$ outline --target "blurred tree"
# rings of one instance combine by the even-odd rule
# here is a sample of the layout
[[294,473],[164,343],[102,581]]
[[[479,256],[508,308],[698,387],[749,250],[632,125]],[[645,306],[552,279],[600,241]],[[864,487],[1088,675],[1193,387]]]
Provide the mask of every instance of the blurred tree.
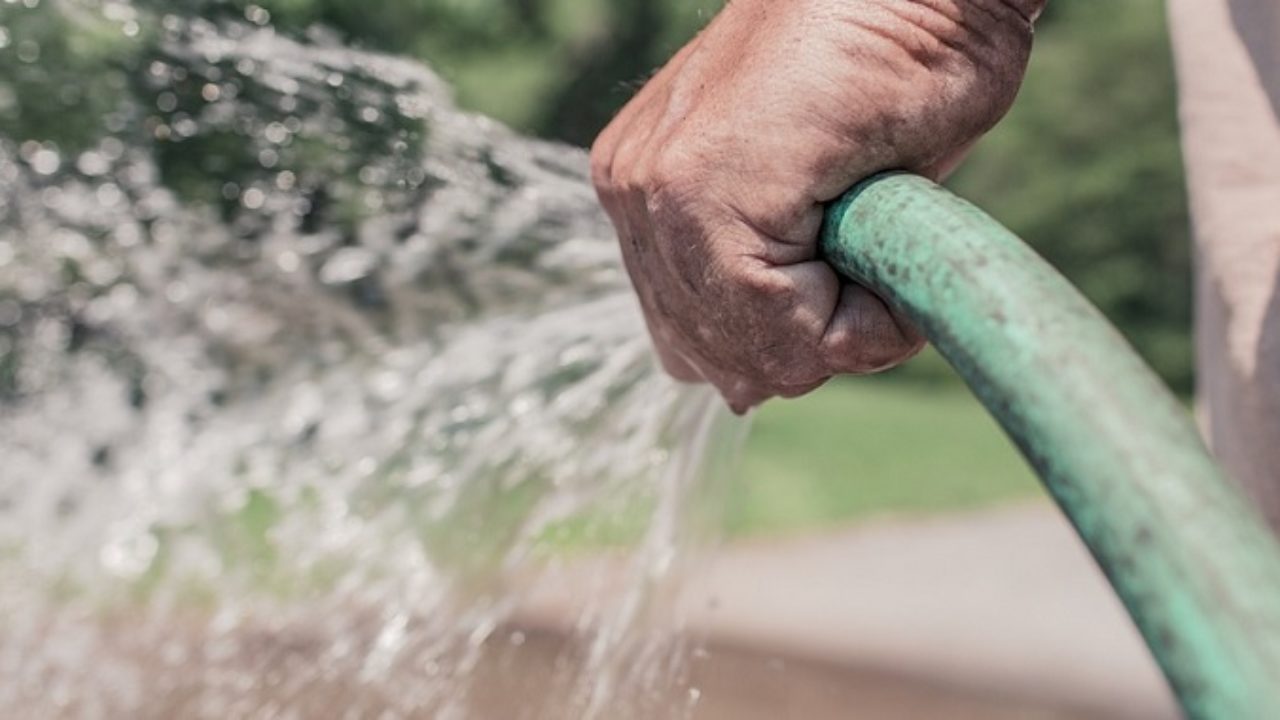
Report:
[[652,0],[614,0],[610,16],[609,31],[595,36],[593,41],[573,51],[568,73],[557,85],[544,110],[537,116],[535,129],[541,133],[583,146],[587,146],[646,78],[672,55],[703,25],[721,3],[712,1],[656,2]]
[[138,47],[140,29],[129,25],[129,34],[103,23],[84,22],[74,25],[48,4],[0,3],[0,136],[22,141],[31,140],[49,143],[56,149],[74,150],[97,138],[118,107],[118,100],[127,80],[120,70],[121,63]]
[[[462,102],[526,131],[585,146],[630,96],[630,87],[660,65],[723,4],[720,0],[412,0],[257,0],[257,5],[269,11],[276,26],[296,32],[317,23],[335,29],[348,42],[369,48],[424,57],[455,86]],[[233,5],[243,11],[254,4],[248,0],[233,0]]]
[[667,60],[660,39],[670,20],[666,8],[652,0],[619,0],[614,4],[613,21],[616,31],[599,36],[573,53],[578,58],[571,71],[556,87],[553,98],[545,107],[536,121],[538,129],[579,145],[588,145],[616,110],[616,104],[626,101],[633,92],[625,89],[622,81],[640,79]]
[[1160,0],[1076,0],[1054,5],[1040,36],[1029,77],[1013,113],[983,144],[950,184],[961,194],[973,200],[1031,242],[1114,320],[1145,356],[1179,390],[1190,390],[1193,372],[1189,330],[1191,319],[1190,234],[1176,111],[1176,88]]

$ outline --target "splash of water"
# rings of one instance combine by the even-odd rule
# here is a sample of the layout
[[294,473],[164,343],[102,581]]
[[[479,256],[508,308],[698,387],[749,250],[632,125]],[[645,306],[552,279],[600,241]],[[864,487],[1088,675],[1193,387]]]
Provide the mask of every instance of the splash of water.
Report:
[[[582,654],[504,717],[618,717],[623,696],[639,707],[680,678],[668,632],[650,623],[689,538],[699,479],[729,456],[739,433],[707,393],[676,387],[656,371],[608,229],[589,187],[582,152],[526,139],[453,107],[439,79],[415,62],[348,50],[318,31],[300,40],[274,32],[260,8],[235,16],[224,6],[77,0],[3,5],[3,38],[20,40],[0,87],[0,490],[0,713],[7,717],[328,717],[495,717],[492,683],[505,651],[531,642],[511,617],[541,568],[592,531],[636,537],[626,591],[577,619]],[[87,114],[67,137],[32,137],[18,122],[57,112],[59,103]],[[55,86],[64,65],[80,74],[74,90],[33,95],[30,88]]]

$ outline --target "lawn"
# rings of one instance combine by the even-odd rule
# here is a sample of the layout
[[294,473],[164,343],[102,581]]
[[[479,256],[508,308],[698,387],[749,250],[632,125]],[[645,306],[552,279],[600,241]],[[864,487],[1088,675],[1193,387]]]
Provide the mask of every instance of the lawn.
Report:
[[1030,470],[985,410],[958,381],[943,378],[925,380],[886,377],[842,379],[803,399],[770,403],[758,414],[737,481],[729,495],[726,521],[731,535],[807,530],[888,514],[919,514],[972,508],[1003,501],[1032,498],[1044,495]]

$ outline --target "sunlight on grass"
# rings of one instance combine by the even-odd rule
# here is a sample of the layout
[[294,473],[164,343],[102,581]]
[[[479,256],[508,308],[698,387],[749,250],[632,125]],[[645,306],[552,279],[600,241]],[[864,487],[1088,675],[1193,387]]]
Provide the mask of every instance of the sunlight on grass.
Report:
[[728,499],[727,526],[732,535],[804,530],[853,521],[880,514],[917,514],[972,508],[1003,501],[1033,498],[1044,495],[1032,473],[992,419],[963,386],[951,381],[909,382],[887,378],[841,379],[805,399],[770,403],[758,414],[739,478]]

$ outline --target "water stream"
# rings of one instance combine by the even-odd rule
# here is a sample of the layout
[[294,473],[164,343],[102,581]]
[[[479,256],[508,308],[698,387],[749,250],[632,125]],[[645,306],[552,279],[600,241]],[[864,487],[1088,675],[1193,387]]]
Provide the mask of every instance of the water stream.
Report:
[[321,29],[293,38],[275,31],[265,10],[194,1],[8,0],[0,4],[0,717],[409,717],[483,719],[507,649],[531,641],[517,614],[522,600],[545,570],[592,548],[614,544],[626,583],[563,624],[581,639],[573,661],[553,657],[544,683],[519,704],[519,718],[562,718],[678,717],[681,708],[643,709],[682,683],[678,629],[663,608],[707,523],[702,519],[742,430],[706,391],[675,386],[657,371],[608,226],[589,187],[582,151],[522,138],[491,121],[455,110],[442,81],[417,62],[347,49]]

